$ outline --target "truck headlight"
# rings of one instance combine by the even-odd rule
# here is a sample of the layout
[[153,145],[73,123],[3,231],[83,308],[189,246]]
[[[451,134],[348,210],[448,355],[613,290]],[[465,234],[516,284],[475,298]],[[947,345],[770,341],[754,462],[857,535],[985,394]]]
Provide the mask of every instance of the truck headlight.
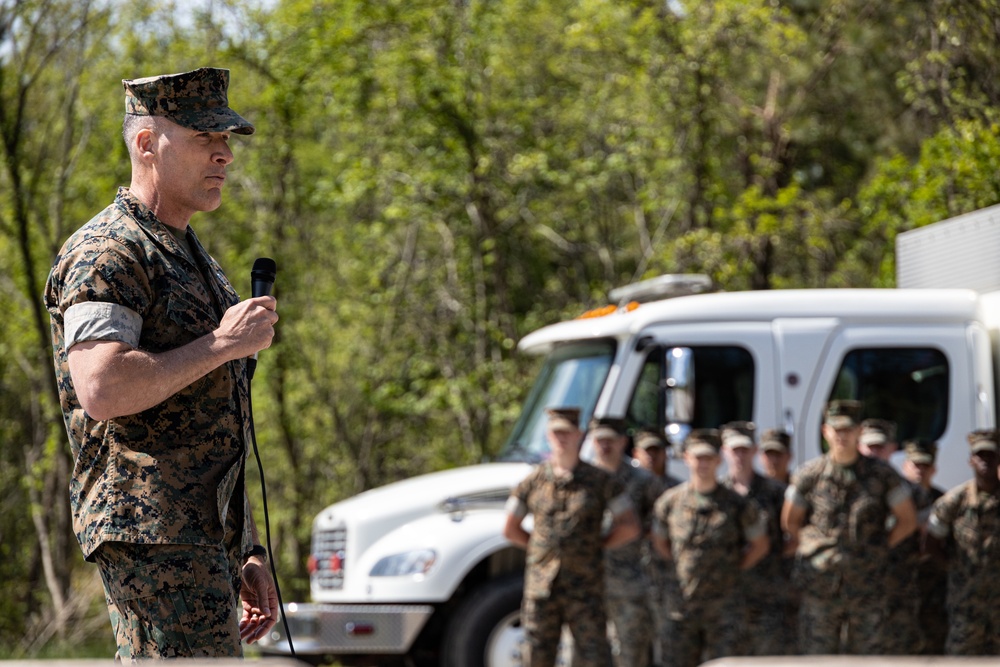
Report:
[[436,562],[436,551],[429,549],[422,549],[385,556],[375,564],[370,573],[371,577],[403,576],[418,574],[426,574]]

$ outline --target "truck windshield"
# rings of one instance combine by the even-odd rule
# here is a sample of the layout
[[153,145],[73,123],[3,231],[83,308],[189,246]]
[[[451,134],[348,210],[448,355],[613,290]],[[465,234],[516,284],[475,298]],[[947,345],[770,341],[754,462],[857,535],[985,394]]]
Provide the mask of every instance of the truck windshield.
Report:
[[593,341],[560,346],[549,355],[527,399],[520,417],[509,440],[499,458],[504,461],[522,461],[536,463],[548,457],[549,448],[545,435],[546,408],[575,406],[581,408],[581,427],[586,424],[592,414],[598,397],[604,385],[614,358],[615,346],[613,341]]

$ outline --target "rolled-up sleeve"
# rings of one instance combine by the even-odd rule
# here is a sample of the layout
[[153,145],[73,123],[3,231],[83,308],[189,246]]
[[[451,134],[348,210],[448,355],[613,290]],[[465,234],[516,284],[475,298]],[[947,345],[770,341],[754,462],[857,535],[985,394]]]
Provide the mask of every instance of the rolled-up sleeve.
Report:
[[754,541],[767,533],[767,515],[756,507],[748,506],[745,512],[744,523],[744,533],[746,541]]
[[938,539],[945,539],[951,533],[951,526],[943,520],[936,514],[932,513],[928,521],[927,530],[930,535]]
[[890,508],[894,508],[904,501],[908,500],[913,497],[907,484],[900,484],[889,490],[886,497],[886,502]]
[[505,507],[505,512],[513,516],[518,519],[522,519],[527,515],[528,509],[526,503],[515,495],[511,495],[506,502]]
[[64,317],[64,333],[65,347],[67,351],[74,345],[81,342],[100,340],[121,342],[133,347],[138,347],[143,322],[141,316],[129,307],[114,303],[86,301],[73,304],[67,308]]
[[785,500],[793,504],[793,506],[805,509],[809,508],[809,503],[805,496],[801,494],[797,487],[793,485],[789,485],[785,492]]
[[609,500],[608,509],[613,516],[619,516],[630,510],[634,509],[634,505],[631,499],[627,493],[622,493]]

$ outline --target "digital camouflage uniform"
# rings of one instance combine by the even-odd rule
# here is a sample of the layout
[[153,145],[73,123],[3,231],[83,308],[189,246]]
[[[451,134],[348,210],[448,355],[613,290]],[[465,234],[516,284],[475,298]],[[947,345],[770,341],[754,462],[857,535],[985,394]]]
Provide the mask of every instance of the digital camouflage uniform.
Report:
[[[225,310],[240,300],[215,260],[205,251],[191,228],[180,238],[124,187],[120,189],[114,202],[68,238],[55,261],[46,286],[45,301],[50,315],[55,368],[61,405],[75,463],[70,488],[74,530],[86,558],[99,563],[121,659],[172,656],[224,657],[241,655],[236,609],[241,566],[251,547],[250,515],[246,506],[243,468],[249,424],[248,386],[244,359],[223,364],[161,403],[142,412],[105,421],[93,420],[81,407],[68,369],[68,348],[85,341],[116,341],[152,353],[164,352],[186,344],[217,329]],[[205,68],[188,73],[125,82],[127,113],[164,115],[183,126],[209,131],[253,132],[253,127],[227,107],[228,71]]]
[[[768,555],[753,567],[741,573],[741,582],[738,588],[740,601],[746,613],[746,635],[741,648],[749,655],[786,655],[796,653],[797,638],[790,633],[791,626],[785,618],[788,610],[791,585],[783,553],[784,542],[780,519],[786,485],[761,475],[755,472],[746,497],[754,501],[766,517],[770,549]],[[735,492],[733,478],[726,478],[722,484]]]
[[527,548],[522,619],[530,656],[527,663],[533,667],[550,667],[555,664],[562,625],[568,625],[574,641],[574,667],[610,666],[610,651],[607,639],[607,618],[604,603],[604,568],[602,523],[606,509],[617,517],[632,508],[622,485],[607,472],[580,460],[569,476],[557,476],[550,462],[541,463],[517,486],[508,502],[507,511],[519,519],[529,513],[533,514],[533,525]]
[[[919,597],[918,606],[918,623],[921,640],[920,653],[926,655],[944,655],[948,628],[946,604],[947,592],[947,569],[934,559],[923,557],[918,564],[917,584]],[[945,494],[942,490],[933,486],[915,498],[920,524],[926,529],[931,508],[936,501]]]
[[[612,629],[611,639],[613,660],[616,667],[646,667],[649,662],[655,630],[654,618],[649,597],[650,581],[648,577],[643,545],[647,540],[639,539],[617,548],[605,551],[606,602],[608,618]],[[654,504],[664,488],[657,478],[645,470],[632,466],[628,461],[624,461],[612,475],[628,494],[645,535],[649,528]]]
[[[643,557],[650,583],[647,596],[653,613],[654,633],[653,644],[654,664],[663,664],[665,657],[670,652],[666,640],[668,621],[666,611],[666,582],[669,568],[669,564],[655,549],[650,538],[646,536],[641,542]],[[681,481],[671,475],[667,474],[662,476],[655,476],[664,491],[679,485]]]
[[[807,463],[795,473],[786,493],[786,500],[807,511],[807,519],[800,532],[793,579],[801,593],[799,650],[806,654],[882,654],[885,609],[885,579],[889,555],[887,521],[894,506],[909,499],[909,492],[897,473],[886,463],[859,455],[857,461],[849,466],[838,465],[827,455]],[[848,626],[846,644],[840,643],[844,624]]]
[[[918,580],[921,558],[920,531],[915,531],[889,551],[889,557],[886,582],[887,615],[887,626],[892,628],[891,632],[884,633],[884,653],[890,655],[913,655],[922,653],[924,637],[919,624],[920,591]],[[924,500],[927,491],[903,478],[902,483],[909,489],[916,508],[930,504]]]
[[1000,573],[997,566],[1000,561],[1000,489],[993,493],[978,491],[975,480],[971,480],[949,491],[933,505],[927,531],[946,545],[948,557],[947,592],[947,606],[949,625],[945,651],[949,655],[1000,655],[1000,607],[996,604],[1000,596]]
[[656,535],[669,541],[671,552],[667,581],[667,664],[677,667],[692,667],[706,660],[736,654],[743,626],[743,610],[735,593],[740,582],[739,566],[746,545],[766,533],[765,519],[754,502],[721,485],[708,494],[700,494],[687,482],[668,490],[655,503],[653,529]]

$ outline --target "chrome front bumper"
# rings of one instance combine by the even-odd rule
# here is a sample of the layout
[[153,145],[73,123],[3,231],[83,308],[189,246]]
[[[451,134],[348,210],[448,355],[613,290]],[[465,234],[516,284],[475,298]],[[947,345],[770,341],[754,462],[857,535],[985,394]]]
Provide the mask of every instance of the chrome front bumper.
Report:
[[[310,654],[402,654],[406,653],[432,613],[434,607],[426,605],[347,605],[290,603],[284,607],[295,653]],[[283,623],[280,619],[268,635],[260,640],[261,648],[270,653],[290,654],[289,647]]]

